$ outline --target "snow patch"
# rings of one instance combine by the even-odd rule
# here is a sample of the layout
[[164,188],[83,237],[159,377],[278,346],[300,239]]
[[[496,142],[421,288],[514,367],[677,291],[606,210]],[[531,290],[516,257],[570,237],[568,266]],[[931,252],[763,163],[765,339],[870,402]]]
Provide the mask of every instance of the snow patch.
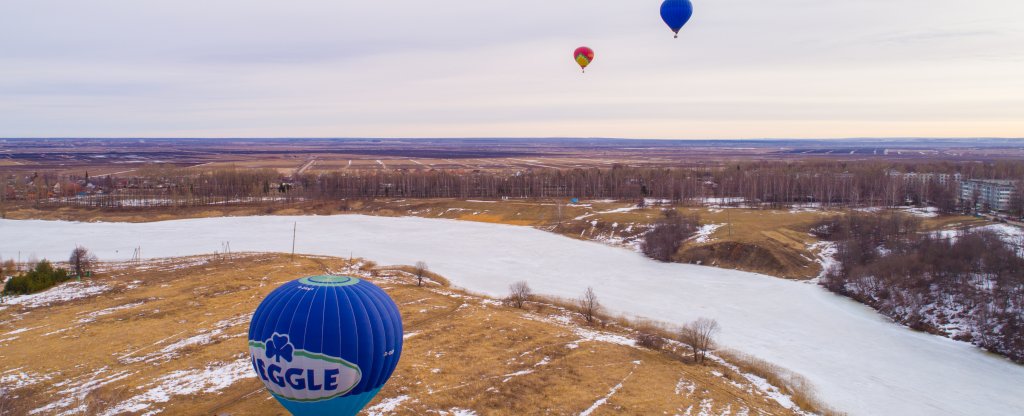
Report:
[[48,325],[43,325],[43,326],[27,328],[21,328],[8,332],[2,335],[13,335],[22,333],[47,326]]
[[839,264],[835,257],[838,252],[838,245],[834,242],[822,241],[820,242],[808,245],[808,248],[811,252],[815,253],[817,258],[816,261],[821,267],[821,271],[818,276],[818,279],[823,278],[832,268],[837,267]]
[[410,399],[409,395],[402,395],[396,397],[385,399],[376,405],[366,409],[367,415],[370,416],[382,416],[391,412],[395,411],[398,407],[402,403]]
[[501,377],[505,377],[502,382],[505,383],[509,382],[511,379],[519,376],[526,375],[533,373],[533,370],[523,370],[508,374],[506,374]]
[[110,290],[110,287],[100,284],[96,284],[88,282],[68,282],[42,292],[28,295],[14,296],[7,299],[4,303],[18,305],[28,308],[36,308],[88,297],[96,295]]
[[913,208],[906,208],[901,210],[906,213],[917,217],[924,218],[934,218],[939,216],[939,209],[936,207],[917,207]]
[[590,407],[579,414],[579,416],[588,416],[594,412],[598,408],[606,403],[618,390],[622,388],[626,380],[633,375],[635,369],[632,371],[621,381],[609,391],[607,395],[599,399],[593,403]]
[[597,214],[602,214],[623,213],[630,212],[639,209],[639,208],[635,206],[630,206],[632,207],[626,207],[597,212]]
[[51,379],[51,376],[22,371],[22,368],[15,368],[0,374],[0,383],[1,389],[9,391],[18,389],[40,383]]
[[692,382],[685,379],[681,377],[677,382],[675,389],[675,395],[681,395],[685,391],[687,397],[693,394],[696,389],[696,385]]
[[154,383],[149,385],[149,389],[143,393],[135,396],[102,413],[101,416],[109,416],[121,413],[129,413],[138,412],[150,408],[153,404],[169,402],[173,396],[185,396],[203,393],[217,393],[244,378],[254,378],[250,360],[246,358],[241,358],[228,363],[214,363],[202,369],[179,370],[163,376]]
[[[773,385],[766,379],[751,373],[746,373],[742,371],[736,366],[727,362],[716,356],[711,356],[712,359],[733,371],[741,376],[768,398],[775,401],[781,406],[787,409],[793,410],[800,414],[806,414],[793,401],[791,396],[781,391],[778,387]],[[721,372],[713,371],[716,376],[722,376]]]
[[726,224],[708,224],[700,227],[696,234],[693,238],[695,243],[702,244],[711,241],[711,235]]
[[[131,357],[132,353],[119,358],[122,363],[133,363],[142,361],[149,362],[159,362],[169,360],[177,356],[178,351],[186,347],[197,345],[207,345],[233,336],[225,334],[228,328],[247,323],[250,315],[242,314],[234,317],[222,320],[215,323],[213,328],[206,332],[200,333],[180,340],[164,347],[156,352],[138,357]],[[180,334],[175,334],[174,336],[161,340],[153,345],[157,345],[168,339],[173,338]]]
[[575,333],[582,338],[574,342],[574,344],[578,344],[580,342],[592,341],[593,342],[602,342],[631,347],[636,347],[636,341],[627,337],[619,335],[599,332],[581,328],[576,328]]
[[[66,389],[59,391],[56,395],[61,398],[44,406],[31,410],[28,414],[51,413],[62,415],[85,413],[87,409],[84,404],[72,407],[76,403],[82,403],[91,392],[112,383],[129,377],[135,373],[124,371],[117,372],[107,375],[108,367],[103,367],[98,370],[87,380],[66,380],[56,383],[54,387],[62,388],[66,386],[71,386]],[[64,409],[63,411],[57,412],[58,409]]]
[[111,314],[118,311],[129,309],[142,305],[145,302],[137,302],[133,303],[117,306],[89,313],[86,317],[78,320],[78,323],[87,323],[95,321],[98,317]]

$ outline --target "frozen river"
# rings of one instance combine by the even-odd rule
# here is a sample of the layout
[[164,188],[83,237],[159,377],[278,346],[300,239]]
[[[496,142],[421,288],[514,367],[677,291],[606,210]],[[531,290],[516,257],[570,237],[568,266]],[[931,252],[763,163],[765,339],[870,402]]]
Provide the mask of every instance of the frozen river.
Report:
[[222,242],[229,241],[233,251],[291,251],[292,222],[298,222],[297,252],[345,257],[352,254],[386,264],[412,264],[421,259],[461,288],[502,297],[511,282],[525,279],[536,292],[576,298],[590,285],[609,310],[679,324],[704,315],[718,320],[723,328],[720,343],[775,363],[805,376],[814,384],[820,397],[830,405],[854,415],[1024,415],[1024,368],[963,343],[912,331],[894,324],[868,308],[832,294],[816,286],[743,272],[689,265],[657,263],[628,250],[568,238],[526,227],[416,218],[390,218],[349,215],[324,217],[245,217],[184,220],[138,224],[0,220],[0,256],[10,258],[14,256],[65,259],[77,243],[90,248],[102,260],[131,259],[134,247],[141,247],[144,257],[166,257],[212,253],[221,249]]

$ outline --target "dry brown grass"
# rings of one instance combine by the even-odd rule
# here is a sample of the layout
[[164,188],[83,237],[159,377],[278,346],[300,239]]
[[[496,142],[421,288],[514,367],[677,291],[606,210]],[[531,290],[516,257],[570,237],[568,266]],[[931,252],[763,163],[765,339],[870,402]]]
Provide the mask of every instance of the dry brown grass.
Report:
[[[0,311],[0,323],[6,332],[25,329],[15,335],[0,336],[0,355],[5,371],[16,369],[39,381],[18,389],[17,414],[67,400],[38,414],[54,414],[78,407],[92,415],[170,382],[164,378],[176,371],[198,372],[242,363],[245,376],[225,386],[211,387],[150,404],[146,410],[162,409],[164,414],[285,414],[257,380],[248,374],[246,340],[247,317],[270,290],[296,277],[328,272],[361,274],[384,288],[394,298],[402,313],[407,337],[400,366],[377,400],[408,396],[394,414],[424,414],[458,408],[475,410],[478,414],[577,414],[610,395],[594,414],[649,414],[678,413],[707,404],[718,414],[729,406],[734,412],[746,407],[751,413],[784,414],[793,413],[760,395],[712,373],[715,368],[725,373],[725,367],[688,365],[672,354],[628,346],[633,330],[611,324],[603,328],[581,327],[582,319],[558,305],[535,300],[524,311],[437,284],[420,287],[400,268],[375,268],[363,273],[369,262],[317,257],[236,254],[231,258],[196,257],[153,262],[137,267],[109,267],[92,282],[111,288],[102,294],[31,309],[14,305]],[[174,343],[206,334],[202,341],[166,352]],[[678,387],[693,384],[693,391]],[[112,312],[90,317],[96,311]]]
[[[415,266],[401,265],[396,266],[376,267],[375,272],[387,275],[389,273],[402,273],[404,278],[415,279],[416,270]],[[428,270],[424,270],[424,284],[429,285],[433,284],[444,287],[450,287],[451,285],[450,281],[444,277],[438,274]],[[392,274],[392,276],[398,276],[400,275]]]
[[968,216],[942,216],[944,217],[929,218],[923,219],[921,226],[924,231],[929,231],[947,229],[954,229],[962,227],[973,227],[991,224],[991,222],[984,219]]
[[750,355],[729,350],[720,350],[715,353],[744,372],[756,375],[766,380],[790,396],[794,403],[803,409],[826,416],[841,416],[846,415],[833,409],[823,402],[815,395],[813,385],[803,377],[793,373],[779,366]]

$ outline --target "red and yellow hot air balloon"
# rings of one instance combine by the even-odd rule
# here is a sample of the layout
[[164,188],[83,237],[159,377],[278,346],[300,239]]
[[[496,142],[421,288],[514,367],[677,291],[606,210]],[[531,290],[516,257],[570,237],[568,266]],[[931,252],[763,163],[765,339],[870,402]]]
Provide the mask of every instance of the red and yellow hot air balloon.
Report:
[[593,60],[595,56],[594,51],[590,48],[585,46],[581,46],[575,50],[574,55],[575,60],[583,70],[585,74],[585,69]]

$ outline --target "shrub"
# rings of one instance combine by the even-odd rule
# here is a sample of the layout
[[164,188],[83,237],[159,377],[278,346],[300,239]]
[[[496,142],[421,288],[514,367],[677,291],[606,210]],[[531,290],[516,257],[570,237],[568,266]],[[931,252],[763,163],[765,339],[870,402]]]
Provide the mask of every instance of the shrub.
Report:
[[429,269],[427,265],[424,261],[418,261],[414,267],[414,273],[416,277],[417,281],[417,286],[422,286],[423,281]]
[[506,300],[508,303],[517,308],[523,308],[526,302],[530,300],[532,296],[532,291],[526,281],[519,281],[509,286],[510,293]]
[[34,269],[15,277],[8,281],[4,287],[4,292],[10,294],[30,294],[45,290],[69,279],[66,269],[54,268],[50,262],[46,260],[42,260],[36,264]]
[[597,316],[603,307],[598,300],[592,288],[588,287],[583,296],[577,300],[578,305],[577,305],[580,312],[582,314],[588,325],[592,325],[597,321]]
[[673,209],[666,209],[662,211],[663,217],[649,232],[644,235],[641,247],[642,252],[647,256],[653,259],[664,262],[669,262],[682,245],[684,241],[696,234],[699,224],[697,215],[682,215]]
[[692,353],[694,362],[700,364],[704,363],[708,353],[714,346],[714,337],[719,332],[720,328],[716,320],[705,318],[700,318],[685,325],[680,332],[680,341],[690,349]]
[[662,336],[652,332],[642,331],[638,331],[635,337],[636,342],[638,346],[654,350],[660,350],[664,348],[666,341]]

